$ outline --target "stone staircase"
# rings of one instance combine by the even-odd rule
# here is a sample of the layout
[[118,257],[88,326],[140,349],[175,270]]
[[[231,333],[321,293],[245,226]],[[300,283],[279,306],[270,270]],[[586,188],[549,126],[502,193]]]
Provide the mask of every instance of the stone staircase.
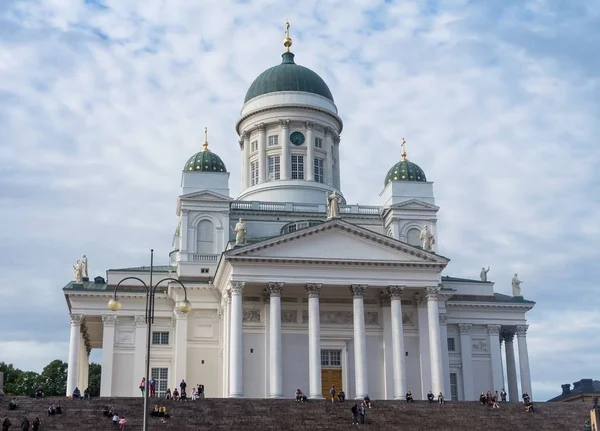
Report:
[[[586,403],[536,403],[536,414],[525,413],[521,404],[502,404],[500,409],[494,410],[477,402],[449,402],[445,405],[431,404],[421,401],[410,404],[397,401],[374,401],[373,408],[367,410],[366,426],[379,430],[420,430],[435,431],[466,430],[481,431],[486,429],[513,431],[573,431],[582,430],[585,420],[589,418],[590,405]],[[328,401],[310,401],[305,404],[289,400],[239,399],[205,399],[205,400],[181,402],[165,401],[168,413],[173,416],[163,424],[161,419],[148,417],[148,429],[153,431],[208,430],[321,430],[349,429],[350,424],[352,400],[345,403],[332,403]],[[10,430],[19,430],[21,418],[25,415],[32,421],[37,415],[42,422],[42,431],[59,430],[81,431],[92,430],[114,430],[111,421],[101,414],[102,405],[110,404],[127,418],[126,430],[141,430],[143,400],[139,398],[96,398],[91,401],[71,400],[64,398],[48,398],[41,400],[18,397],[19,409],[15,411],[7,411],[9,397],[4,397],[0,406],[0,417],[7,413],[13,424]],[[50,417],[46,413],[49,404],[58,402],[62,405],[64,414]],[[148,406],[153,408],[155,400],[151,399]]]

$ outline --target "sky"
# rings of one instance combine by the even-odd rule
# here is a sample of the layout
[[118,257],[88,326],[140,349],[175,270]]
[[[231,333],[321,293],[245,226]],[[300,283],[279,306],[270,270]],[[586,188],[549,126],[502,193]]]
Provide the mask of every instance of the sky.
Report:
[[538,303],[528,316],[528,341],[534,397],[541,400],[560,394],[560,385],[584,378],[600,379],[600,351],[594,335],[600,325],[597,309],[599,223],[600,154],[594,142],[600,131],[600,56],[600,3],[581,0],[508,0],[298,1],[72,0],[0,1],[0,330],[0,360],[37,371],[54,358],[67,359],[69,332],[68,310],[61,289],[72,279],[72,264],[85,253],[89,259],[90,276],[103,275],[108,268],[148,265],[150,248],[156,249],[156,262],[166,264],[176,223],[176,199],[180,192],[180,174],[187,159],[201,148],[204,126],[208,127],[210,148],[220,155],[231,172],[230,185],[233,197],[239,192],[239,139],[234,128],[248,87],[260,72],[280,62],[285,20],[290,20],[296,62],[317,72],[329,85],[344,123],[340,146],[342,190],[349,204],[377,205],[387,170],[400,158],[400,141],[406,137],[408,158],[421,166],[434,185],[438,214],[438,252],[452,260],[444,274],[477,279],[481,267],[491,265],[489,276],[497,292],[509,294],[512,274],[518,271],[524,296]]

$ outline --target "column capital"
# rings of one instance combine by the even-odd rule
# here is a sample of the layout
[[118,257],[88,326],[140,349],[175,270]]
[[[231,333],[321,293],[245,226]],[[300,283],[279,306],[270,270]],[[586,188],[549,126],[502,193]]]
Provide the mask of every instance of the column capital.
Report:
[[442,325],[446,325],[447,321],[447,314],[445,313],[440,313],[438,314],[439,324]]
[[108,326],[115,326],[117,322],[117,315],[115,314],[103,314],[102,317],[102,323],[105,327]]
[[500,332],[501,340],[503,340],[506,342],[513,342],[515,333],[515,331],[507,328],[503,327]]
[[266,125],[262,122],[256,125],[256,130],[260,132],[264,132],[266,129]]
[[501,325],[495,324],[490,324],[492,325],[487,325],[487,330],[490,335],[499,335],[501,329]]
[[81,326],[81,325],[83,321],[83,315],[81,314],[70,314],[69,316],[71,325],[76,326]]
[[141,315],[135,315],[134,318],[134,325],[137,326],[143,326],[147,324],[146,317],[147,316]]
[[249,138],[249,133],[246,131],[242,131],[242,133],[240,135],[240,139],[243,140],[247,140],[245,139]]
[[458,324],[459,330],[461,335],[469,335],[471,334],[472,326],[471,324],[460,323]]
[[405,286],[391,285],[387,287],[387,292],[389,293],[391,301],[392,300],[397,299],[401,299]]
[[284,283],[282,282],[269,282],[267,286],[267,292],[269,295],[269,297],[279,297],[281,296],[281,292],[283,288]]
[[309,130],[314,130],[315,124],[313,121],[306,121],[306,128]]
[[306,284],[305,288],[309,298],[318,298],[320,295],[322,287],[322,283],[308,283],[310,284]]
[[244,148],[244,140],[242,139],[241,138],[238,142],[240,149],[241,150],[245,149]]
[[340,141],[341,140],[339,135],[336,134],[335,136],[334,134],[333,141],[335,145],[339,145]]
[[517,337],[525,337],[527,333],[529,325],[517,325],[516,327],[516,331]]
[[228,290],[230,295],[241,295],[245,282],[237,281],[230,281]]
[[436,301],[438,300],[440,288],[437,286],[426,287],[426,296],[428,301]]
[[367,286],[365,285],[351,285],[350,288],[351,293],[352,293],[355,298],[359,297],[361,298],[363,297]]
[[324,134],[327,138],[327,136],[331,136],[333,134],[333,130],[332,128],[327,126],[327,127],[324,128]]
[[390,294],[386,291],[380,291],[379,296],[380,307],[390,307],[391,305],[391,299]]
[[279,122],[280,126],[285,129],[289,127],[290,121],[289,119],[280,119]]

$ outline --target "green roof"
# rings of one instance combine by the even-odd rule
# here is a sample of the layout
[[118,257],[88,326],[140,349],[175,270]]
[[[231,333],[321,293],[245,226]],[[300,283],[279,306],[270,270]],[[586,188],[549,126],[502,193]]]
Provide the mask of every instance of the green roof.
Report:
[[293,91],[310,93],[322,96],[332,101],[334,101],[331,91],[327,85],[320,76],[308,68],[298,65],[294,61],[294,54],[290,52],[285,52],[282,56],[282,63],[268,69],[259,75],[250,86],[247,92],[244,103],[258,96],[270,93],[285,91]]
[[219,156],[208,149],[208,143],[205,141],[203,150],[193,155],[186,163],[184,169],[186,171],[215,172],[227,172],[226,167]]
[[[108,271],[131,272],[150,272],[150,266],[143,266],[139,267],[133,267],[123,268],[109,269]],[[164,265],[156,265],[152,267],[154,272],[168,272],[177,270],[176,266]]]
[[424,171],[416,164],[405,159],[404,159],[392,166],[386,175],[384,185],[386,185],[391,181],[406,181],[427,182],[426,177]]
[[458,282],[479,283],[492,283],[489,281],[484,281],[473,279],[460,278],[448,276],[442,276],[442,281],[451,282]]

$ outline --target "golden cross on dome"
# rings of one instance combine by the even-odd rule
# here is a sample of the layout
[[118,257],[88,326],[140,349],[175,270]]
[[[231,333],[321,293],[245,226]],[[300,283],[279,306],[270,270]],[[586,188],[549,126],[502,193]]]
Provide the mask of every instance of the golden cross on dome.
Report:
[[403,137],[401,146],[402,148],[402,152],[401,157],[402,155],[402,161],[406,161],[407,160],[406,145],[406,141]]
[[205,127],[204,132],[204,137],[203,150],[206,151],[208,150],[207,130],[207,127]]
[[287,52],[290,52],[290,48],[292,44],[292,40],[289,35],[289,30],[290,26],[289,22],[286,22],[285,27],[286,28],[285,33],[286,36],[283,43],[286,48]]

